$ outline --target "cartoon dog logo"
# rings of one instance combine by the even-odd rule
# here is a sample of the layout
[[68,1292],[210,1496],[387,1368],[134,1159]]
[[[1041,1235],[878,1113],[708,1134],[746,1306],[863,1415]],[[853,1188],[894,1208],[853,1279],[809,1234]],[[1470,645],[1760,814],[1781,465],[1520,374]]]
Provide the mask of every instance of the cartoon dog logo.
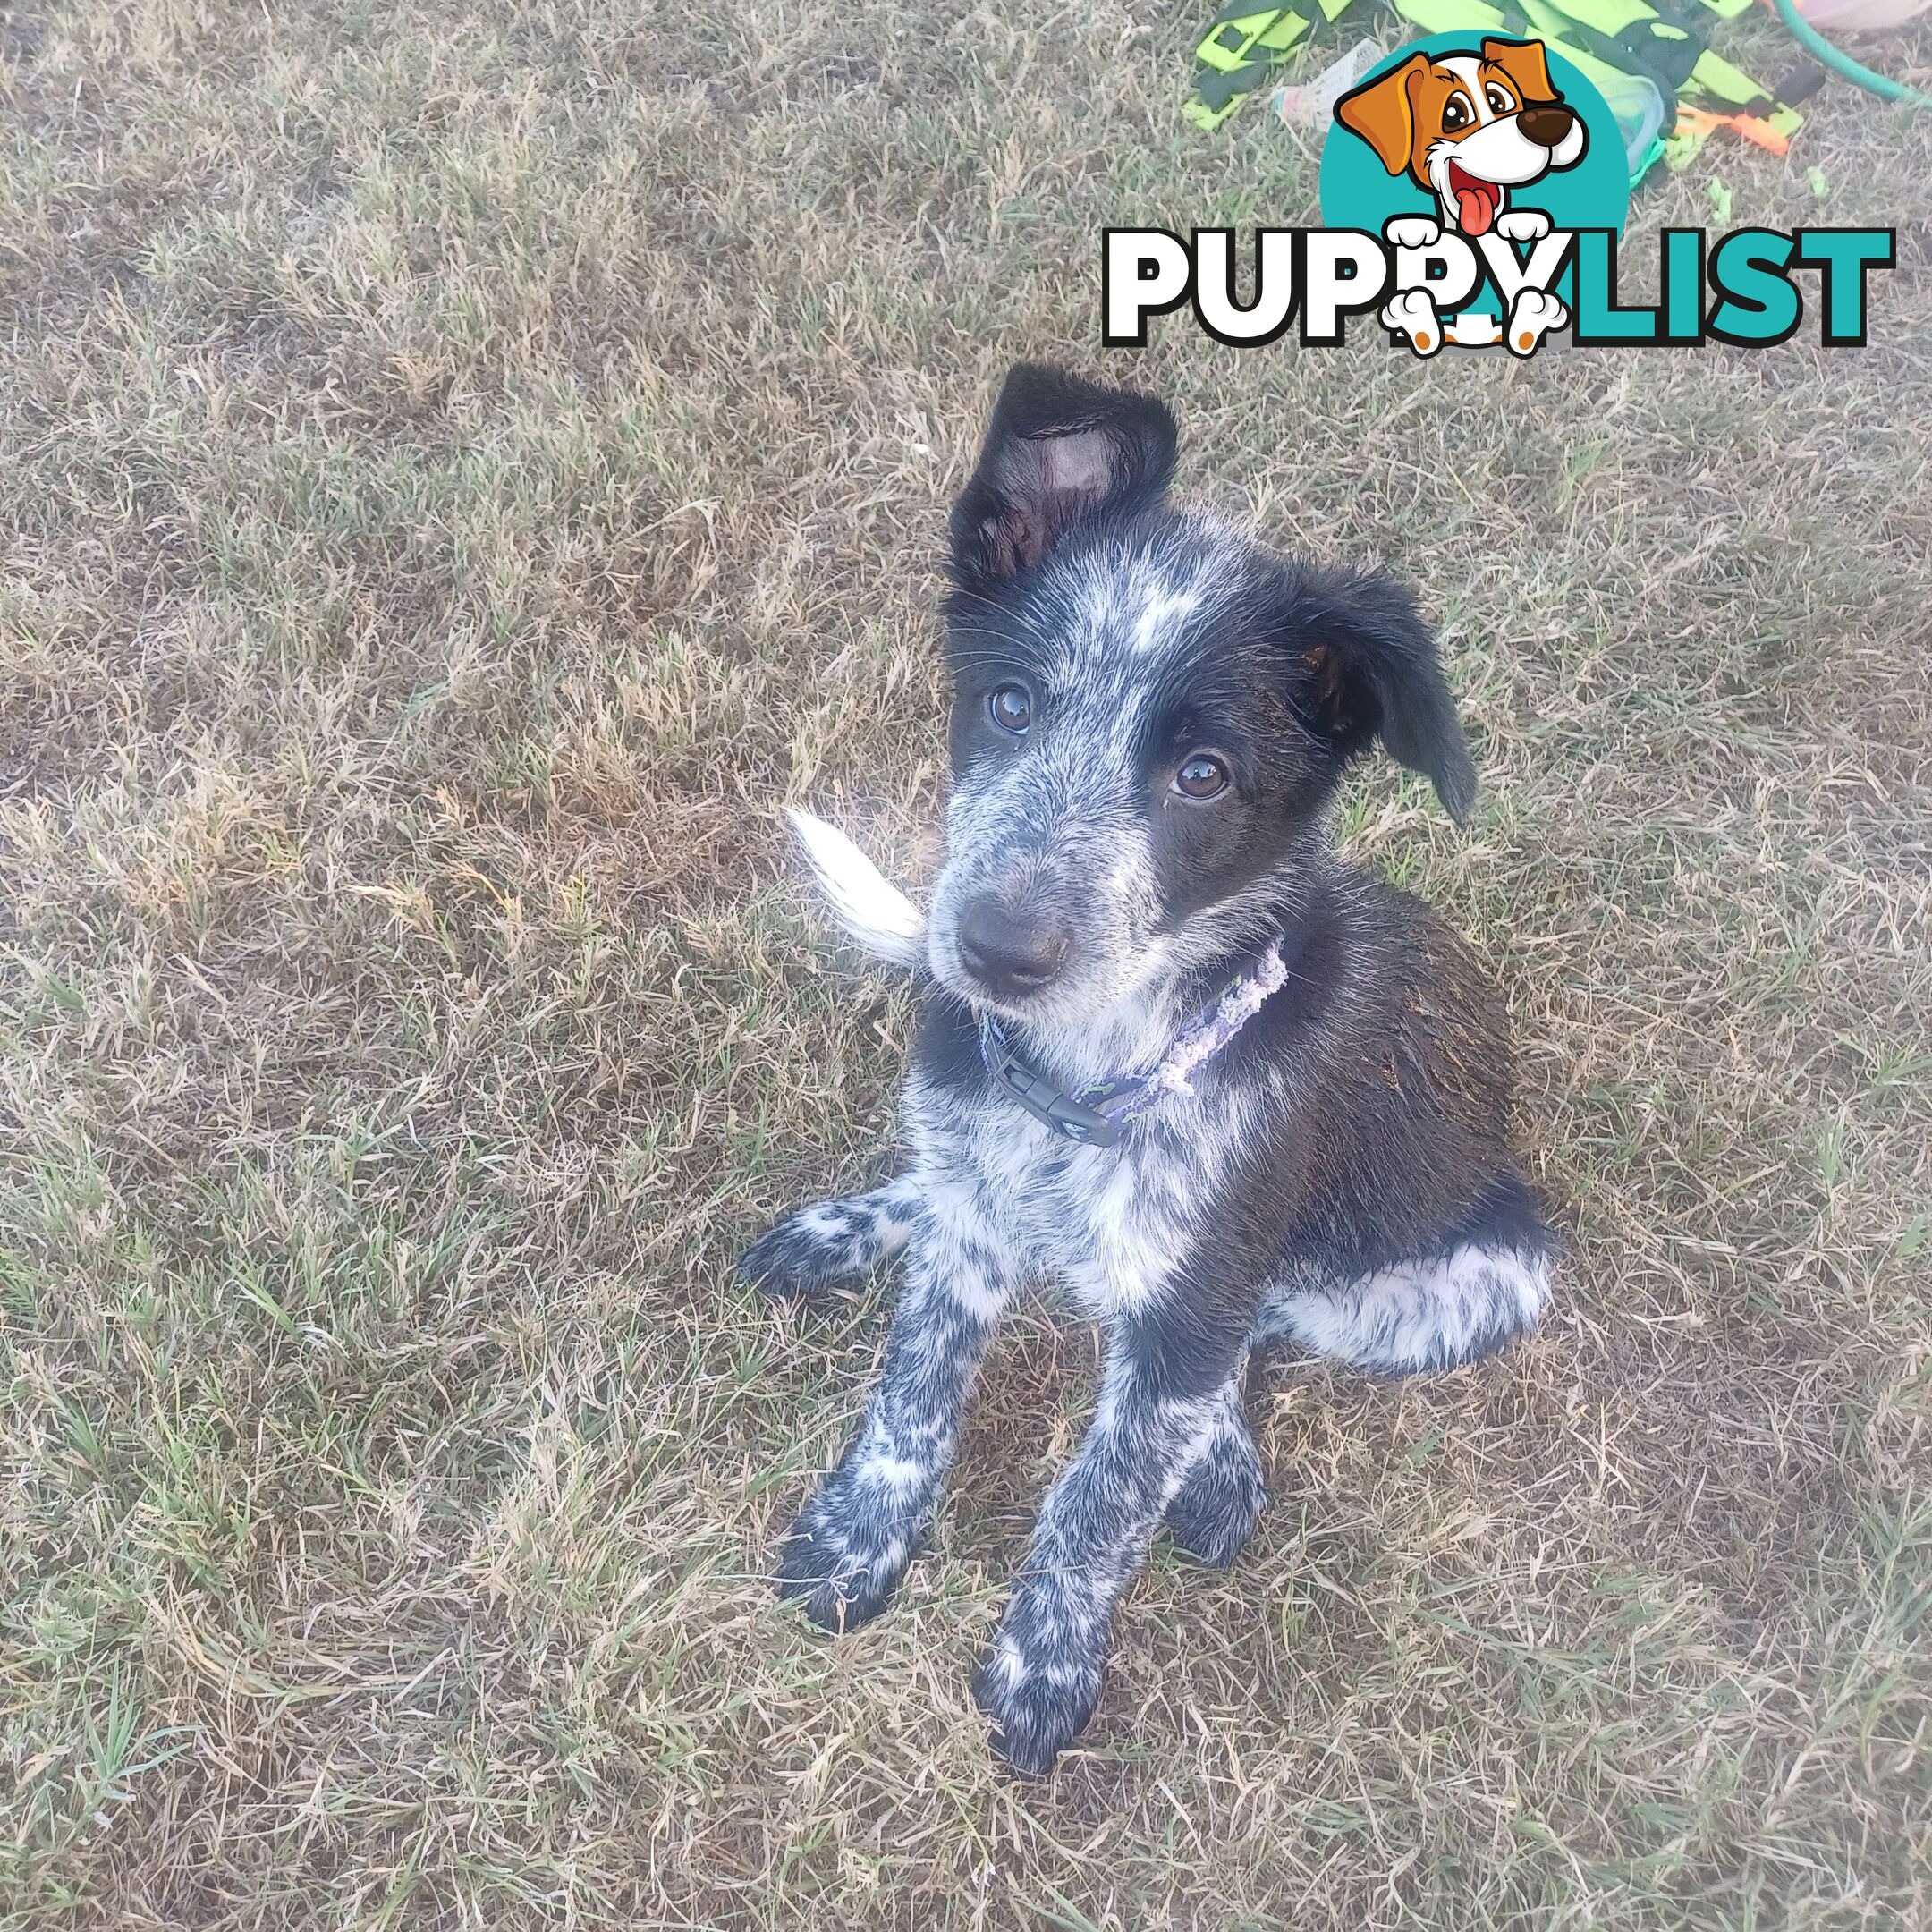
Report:
[[[1508,207],[1509,193],[1580,162],[1589,145],[1585,121],[1553,82],[1544,43],[1487,37],[1475,52],[1455,46],[1415,53],[1335,102],[1335,121],[1367,145],[1391,177],[1405,177],[1434,197],[1436,214],[1396,216],[1384,224],[1384,236],[1394,248],[1430,249],[1447,228],[1474,245],[1493,233],[1502,243],[1535,243],[1552,232],[1551,216],[1539,208]],[[1420,356],[1433,355],[1446,343],[1476,347],[1501,342],[1518,356],[1531,355],[1548,333],[1568,325],[1568,309],[1554,293],[1524,281],[1511,297],[1506,324],[1479,309],[1445,318],[1428,286],[1402,288],[1384,306],[1379,318]]]
[[1437,199],[1445,226],[1476,240],[1496,227],[1508,239],[1513,224],[1499,226],[1511,189],[1527,186],[1553,170],[1573,167],[1587,150],[1586,125],[1554,86],[1542,42],[1485,38],[1477,54],[1419,53],[1336,100],[1335,120],[1368,144],[1391,175],[1406,175]]

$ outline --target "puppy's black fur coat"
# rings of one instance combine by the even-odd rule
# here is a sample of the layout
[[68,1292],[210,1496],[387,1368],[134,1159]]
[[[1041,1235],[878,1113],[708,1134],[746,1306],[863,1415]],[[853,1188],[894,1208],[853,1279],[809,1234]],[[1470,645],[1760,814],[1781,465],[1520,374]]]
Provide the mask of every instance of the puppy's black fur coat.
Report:
[[[903,1572],[936,1499],[979,1359],[1015,1285],[1053,1275],[1108,1330],[1100,1398],[1087,1441],[1052,1488],[976,1693],[1010,1762],[1041,1771],[1085,1724],[1098,1690],[1114,1606],[1160,1522],[1208,1562],[1238,1555],[1265,1500],[1240,1394],[1249,1350],[1279,1336],[1388,1374],[1458,1366],[1533,1327],[1548,1294],[1549,1232],[1508,1150],[1510,1059],[1499,1007],[1470,952],[1418,901],[1343,865],[1330,851],[1327,806],[1345,766],[1377,742],[1428,776],[1458,820],[1472,803],[1476,779],[1431,641],[1407,592],[1380,574],[1336,575],[1284,562],[1165,501],[1176,445],[1171,416],[1153,400],[1021,367],[1007,380],[977,470],[954,511],[948,636],[954,689],[947,856],[923,937],[929,978],[902,1108],[911,1166],[872,1193],[801,1210],[754,1245],[744,1267],[771,1292],[818,1293],[907,1251],[906,1279],[869,1415],[787,1541],[780,1589],[835,1629],[877,1613]],[[1269,943],[1278,945],[1289,979],[1228,1045],[1111,1149],[1062,1140],[993,1085],[981,1056],[978,1015],[994,1013],[1028,1062],[1062,1089],[1157,1062],[1180,1027]]]

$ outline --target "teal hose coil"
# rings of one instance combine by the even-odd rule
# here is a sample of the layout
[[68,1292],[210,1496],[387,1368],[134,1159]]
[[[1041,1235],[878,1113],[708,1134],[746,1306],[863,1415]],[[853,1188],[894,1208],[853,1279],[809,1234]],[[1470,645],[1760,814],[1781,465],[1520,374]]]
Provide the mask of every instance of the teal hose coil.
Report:
[[1898,102],[1920,110],[1932,110],[1932,97],[1887,76],[1863,66],[1824,38],[1799,13],[1793,0],[1772,0],[1777,14],[1795,40],[1825,66],[1877,97]]

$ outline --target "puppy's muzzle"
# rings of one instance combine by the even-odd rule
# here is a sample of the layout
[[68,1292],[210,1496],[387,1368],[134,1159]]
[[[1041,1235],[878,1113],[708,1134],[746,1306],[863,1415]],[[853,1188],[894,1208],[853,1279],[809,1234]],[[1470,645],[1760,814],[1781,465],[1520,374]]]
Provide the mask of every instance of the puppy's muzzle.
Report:
[[999,900],[987,894],[971,900],[961,913],[956,928],[957,950],[963,970],[992,996],[1005,999],[1022,997],[1047,987],[1064,967],[1071,949],[1070,934],[1051,919],[1018,916]]
[[1569,132],[1575,118],[1572,110],[1562,103],[1526,106],[1518,115],[1519,129],[1526,139],[1538,146],[1553,149],[1561,144]]

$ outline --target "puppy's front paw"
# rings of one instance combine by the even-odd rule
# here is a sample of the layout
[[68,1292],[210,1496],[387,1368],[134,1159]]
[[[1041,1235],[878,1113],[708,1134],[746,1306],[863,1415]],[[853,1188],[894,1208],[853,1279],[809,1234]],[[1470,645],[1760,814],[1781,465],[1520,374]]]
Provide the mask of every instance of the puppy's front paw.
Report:
[[737,1265],[739,1279],[773,1299],[801,1301],[818,1299],[861,1277],[868,1270],[866,1231],[856,1225],[854,1212],[840,1200],[829,1200],[799,1210],[774,1225],[748,1249]]
[[780,1569],[778,1594],[783,1600],[797,1601],[812,1622],[835,1633],[857,1627],[882,1611],[904,1573],[918,1536],[917,1527],[835,1471],[809,1503],[787,1538]]
[[1176,1543],[1202,1563],[1222,1569],[1233,1563],[1250,1539],[1267,1501],[1258,1451],[1245,1432],[1233,1439],[1217,1439],[1211,1452],[1197,1464],[1167,1505],[1165,1526]]
[[1495,223],[1496,232],[1505,240],[1513,242],[1533,242],[1551,233],[1551,219],[1544,211],[1531,208],[1508,210],[1497,216]]
[[973,1685],[974,1701],[993,1724],[992,1748],[1015,1770],[1030,1775],[1043,1775],[1089,1722],[1097,1699],[1105,1660],[1104,1635],[1065,1615],[1017,1597],[1007,1612],[993,1648],[977,1673]]
[[1428,216],[1409,215],[1392,217],[1384,225],[1383,233],[1387,243],[1392,247],[1425,248],[1432,246],[1440,239],[1441,230],[1436,220]]

